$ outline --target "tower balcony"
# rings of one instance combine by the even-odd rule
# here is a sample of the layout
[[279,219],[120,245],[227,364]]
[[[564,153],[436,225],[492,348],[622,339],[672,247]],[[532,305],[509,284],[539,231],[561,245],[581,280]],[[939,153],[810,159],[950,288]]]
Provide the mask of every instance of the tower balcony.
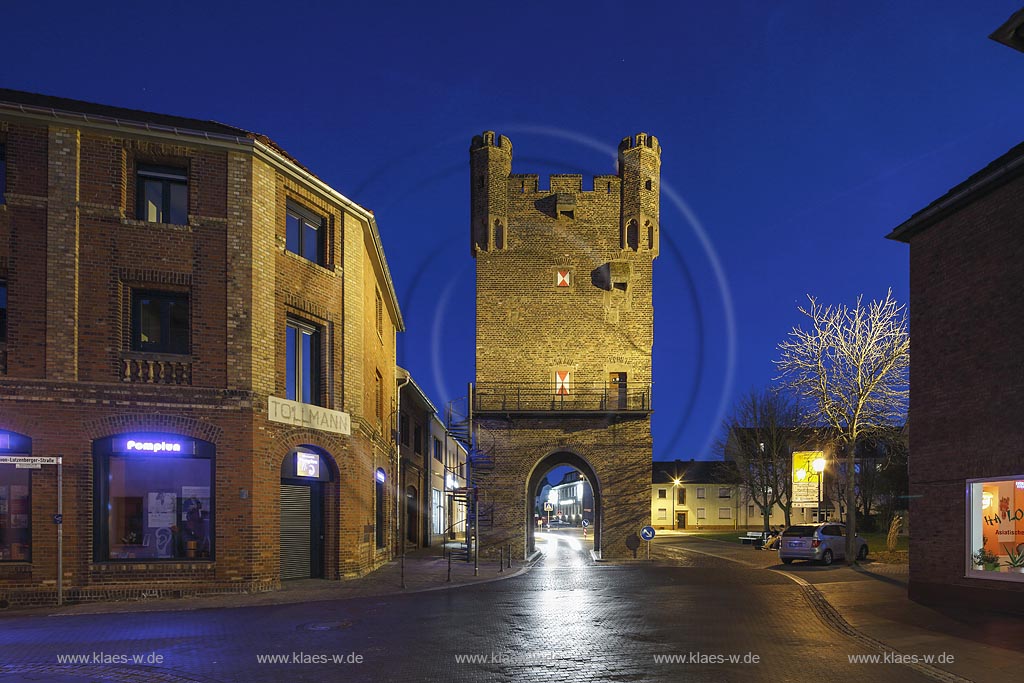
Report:
[[525,414],[610,414],[634,416],[651,414],[651,383],[585,383],[575,382],[568,388],[557,389],[550,383],[506,382],[485,382],[476,384],[473,390],[473,410],[475,414],[497,413],[502,414],[518,413]]

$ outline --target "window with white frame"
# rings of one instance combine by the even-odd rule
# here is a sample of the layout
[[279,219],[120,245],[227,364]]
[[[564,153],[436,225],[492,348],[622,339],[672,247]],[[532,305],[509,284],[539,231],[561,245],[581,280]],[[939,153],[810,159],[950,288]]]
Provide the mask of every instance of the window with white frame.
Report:
[[660,499],[664,499],[668,496],[667,495],[666,489],[659,489],[658,492],[658,498]]
[[704,499],[706,496],[706,491],[705,487],[698,487],[696,490],[696,497],[699,499]]
[[658,514],[657,519],[662,520],[668,519],[667,518],[667,510],[662,508],[658,510]]
[[731,498],[731,488],[725,487],[720,487],[718,497],[721,498]]
[[719,507],[719,519],[731,519],[731,508],[725,507]]
[[706,519],[706,513],[705,508],[697,508],[696,512],[697,514],[697,519],[700,520]]

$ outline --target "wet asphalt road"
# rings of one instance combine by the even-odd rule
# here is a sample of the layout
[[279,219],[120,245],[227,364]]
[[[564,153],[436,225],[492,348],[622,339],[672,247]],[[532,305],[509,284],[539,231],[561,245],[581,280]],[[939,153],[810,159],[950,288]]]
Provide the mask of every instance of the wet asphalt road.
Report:
[[[931,680],[900,665],[850,665],[846,655],[866,652],[859,644],[829,627],[811,612],[798,586],[774,572],[752,569],[712,557],[686,553],[672,563],[595,564],[575,531],[565,530],[537,536],[546,558],[525,575],[504,581],[453,590],[343,601],[180,612],[0,618],[0,681],[208,681],[495,681],[816,681]],[[161,656],[162,662],[134,664],[108,660],[121,655]],[[60,664],[59,654],[94,658],[86,663]],[[270,655],[287,661],[260,662]],[[94,662],[96,652],[109,661]]]

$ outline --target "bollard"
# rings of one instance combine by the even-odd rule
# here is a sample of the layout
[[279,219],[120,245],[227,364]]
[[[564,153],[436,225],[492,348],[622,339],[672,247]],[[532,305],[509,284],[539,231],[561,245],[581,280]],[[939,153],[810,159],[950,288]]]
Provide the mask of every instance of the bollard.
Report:
[[502,573],[504,570],[504,548],[500,546],[499,551],[499,573]]
[[448,556],[448,570],[446,582],[451,582],[451,577],[452,555],[449,551]]
[[511,544],[508,544],[507,563],[507,567],[510,568],[512,567],[512,563]]

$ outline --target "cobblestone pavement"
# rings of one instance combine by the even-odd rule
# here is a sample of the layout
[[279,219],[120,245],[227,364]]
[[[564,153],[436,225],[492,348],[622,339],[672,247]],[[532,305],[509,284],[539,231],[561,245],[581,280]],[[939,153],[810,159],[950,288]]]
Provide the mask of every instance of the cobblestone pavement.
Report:
[[[654,562],[592,563],[585,546],[566,534],[544,537],[545,559],[529,572],[508,580],[444,591],[304,603],[129,614],[22,615],[0,617],[0,681],[202,681],[444,681],[817,681],[932,680],[915,670],[896,664],[850,665],[846,655],[871,652],[855,639],[841,633],[818,617],[799,586],[778,573],[750,568],[708,555],[688,553]],[[122,663],[108,659],[124,655],[161,656],[161,662]],[[60,655],[84,655],[88,663],[60,664]],[[260,663],[265,654],[283,658],[279,663]],[[315,659],[341,657],[342,661],[322,663]]]
[[940,680],[965,680],[1002,682],[1024,669],[1024,621],[1016,616],[980,610],[951,607],[928,607],[910,601],[907,596],[907,565],[870,562],[851,568],[838,564],[828,567],[802,562],[786,565],[778,561],[776,554],[733,543],[690,536],[660,538],[655,547],[655,556],[670,557],[702,554],[788,577],[799,585],[821,619],[870,649],[892,653],[953,655],[945,663],[917,668]]

